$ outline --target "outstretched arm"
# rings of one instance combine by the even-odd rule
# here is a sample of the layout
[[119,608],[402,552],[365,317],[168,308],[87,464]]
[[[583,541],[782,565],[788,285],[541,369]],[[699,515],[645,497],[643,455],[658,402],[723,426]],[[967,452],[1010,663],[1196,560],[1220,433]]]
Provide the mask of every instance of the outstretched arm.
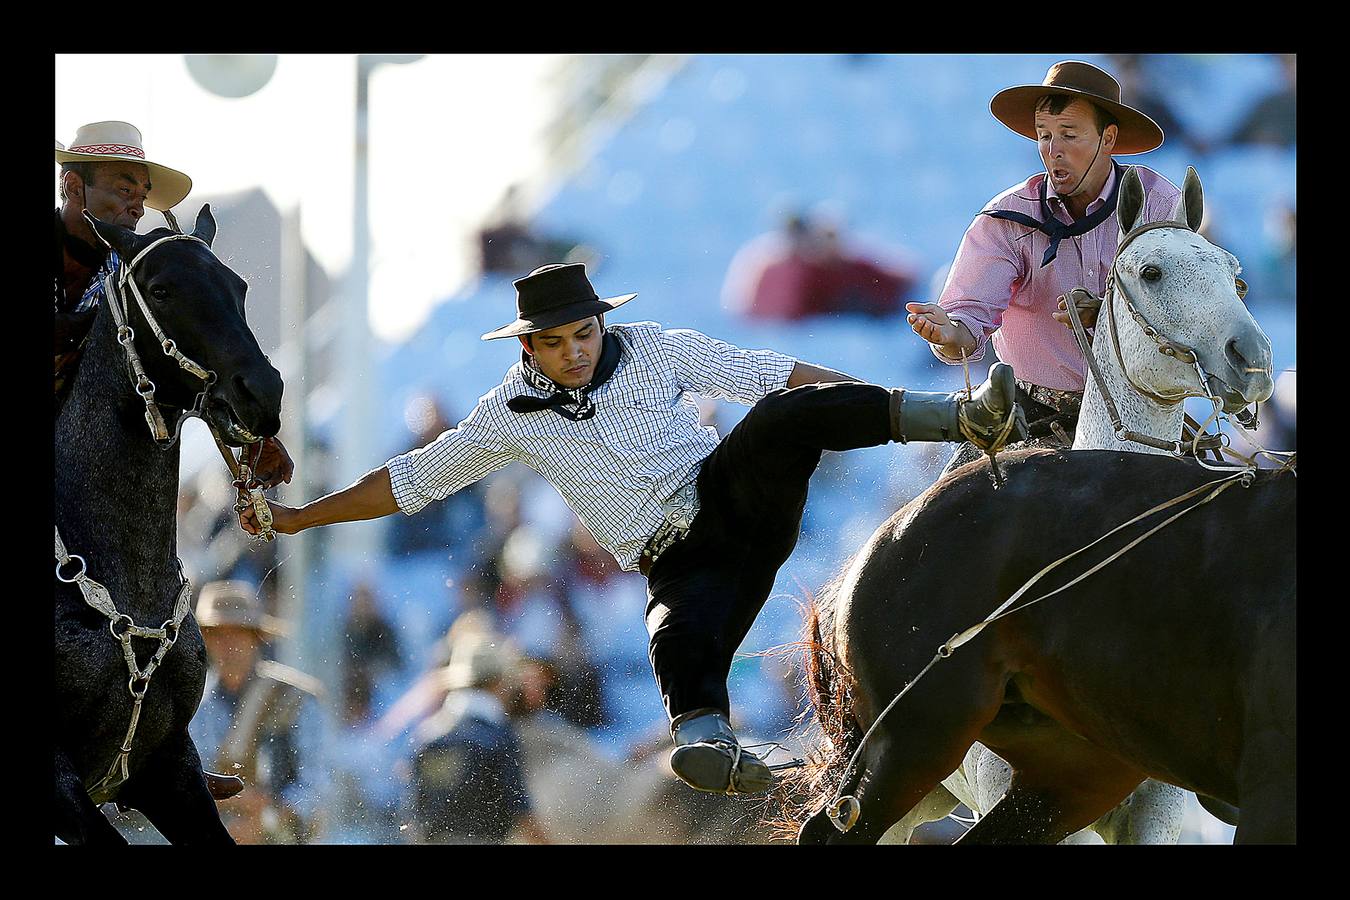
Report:
[[[392,489],[387,467],[382,466],[366,474],[350,486],[294,509],[268,500],[273,516],[273,530],[285,534],[293,534],[308,528],[344,522],[381,518],[399,511]],[[247,507],[240,514],[240,524],[248,534],[257,534],[260,530],[252,507]]]

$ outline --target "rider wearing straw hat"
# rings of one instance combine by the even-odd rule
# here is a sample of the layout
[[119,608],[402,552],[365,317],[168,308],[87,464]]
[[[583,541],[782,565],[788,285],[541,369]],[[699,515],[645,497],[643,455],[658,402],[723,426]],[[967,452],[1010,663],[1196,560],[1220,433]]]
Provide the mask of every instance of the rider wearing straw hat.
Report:
[[[162,212],[172,222],[170,210],[188,195],[193,182],[187,174],[146,158],[140,130],[125,121],[104,121],[81,125],[69,146],[56,141],[55,160],[61,164],[58,190],[63,203],[55,212],[57,255],[55,278],[55,402],[58,415],[104,292],[104,282],[120,265],[118,255],[97,238],[82,212],[86,210],[97,219],[135,230],[148,207]],[[267,438],[254,468],[258,479],[266,488],[291,479],[293,464],[283,445],[275,438]]]
[[[994,117],[1015,133],[1037,143],[1043,170],[994,197],[973,221],[962,240],[937,303],[908,303],[910,327],[928,342],[939,359],[952,365],[980,359],[991,336],[1000,359],[1012,365],[1018,376],[1018,402],[1025,409],[1033,438],[1027,445],[1058,445],[1050,427],[1051,421],[1071,438],[1086,377],[1086,363],[1070,330],[1058,298],[1081,286],[1100,296],[1115,255],[1119,227],[1116,212],[1117,192],[1124,170],[1112,157],[1148,152],[1163,144],[1163,132],[1147,115],[1121,102],[1120,86],[1110,74],[1089,63],[1070,60],[1052,65],[1041,84],[1012,87],[995,94],[989,106]],[[1169,218],[1180,191],[1159,173],[1135,165],[1146,192],[1145,221]],[[959,448],[949,467],[974,459],[979,453],[969,446]],[[1095,310],[1085,310],[1084,325],[1095,322]]]
[[[730,725],[726,681],[734,654],[767,599],[777,572],[796,544],[809,480],[823,453],[910,440],[960,440],[963,432],[1000,444],[1017,424],[1011,369],[999,365],[972,397],[883,388],[767,350],[744,350],[688,329],[664,329],[655,322],[604,326],[603,315],[637,295],[599,299],[581,264],[546,266],[517,281],[517,320],[482,337],[520,339],[523,356],[460,424],[423,448],[394,458],[345,489],[294,510],[272,503],[275,531],[288,534],[316,526],[416,511],[518,460],[548,479],[595,537],[625,569],[648,576],[650,658],[671,722],[674,772],[700,791],[764,791],[773,779],[762,759],[741,747]],[[700,423],[694,394],[753,406],[724,439]],[[240,516],[243,528],[256,533],[257,521],[249,509]]]

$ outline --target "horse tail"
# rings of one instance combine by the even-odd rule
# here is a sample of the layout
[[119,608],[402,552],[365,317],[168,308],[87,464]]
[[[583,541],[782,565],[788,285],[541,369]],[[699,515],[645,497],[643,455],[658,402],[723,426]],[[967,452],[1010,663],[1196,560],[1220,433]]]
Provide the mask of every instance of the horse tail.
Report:
[[854,680],[835,650],[836,608],[843,581],[842,572],[813,598],[808,591],[805,604],[802,639],[784,649],[802,653],[804,705],[797,717],[795,731],[801,735],[805,754],[805,765],[780,777],[773,796],[779,813],[767,823],[775,839],[794,840],[802,824],[821,810],[835,793],[848,761],[859,745],[863,732],[854,714]]

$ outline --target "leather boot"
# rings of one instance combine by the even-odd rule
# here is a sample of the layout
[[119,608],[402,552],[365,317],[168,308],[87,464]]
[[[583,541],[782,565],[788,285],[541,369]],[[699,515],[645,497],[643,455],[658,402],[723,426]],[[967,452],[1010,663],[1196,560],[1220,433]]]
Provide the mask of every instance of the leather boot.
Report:
[[[1025,439],[1027,434],[1024,414],[1015,401],[1016,385],[1012,366],[999,362],[991,367],[988,379],[973,391],[971,398],[967,402],[963,391],[948,393],[899,390],[892,393],[892,438],[901,443],[912,441],[963,441],[969,439],[982,450]],[[969,435],[962,431],[963,423]]]
[[241,792],[245,786],[243,780],[237,776],[219,774],[207,770],[203,770],[211,796],[217,801],[231,798]]
[[704,708],[677,716],[671,727],[675,747],[670,758],[671,768],[678,777],[697,790],[719,793],[759,793],[770,789],[774,776],[762,759],[741,747],[726,717],[716,709]]

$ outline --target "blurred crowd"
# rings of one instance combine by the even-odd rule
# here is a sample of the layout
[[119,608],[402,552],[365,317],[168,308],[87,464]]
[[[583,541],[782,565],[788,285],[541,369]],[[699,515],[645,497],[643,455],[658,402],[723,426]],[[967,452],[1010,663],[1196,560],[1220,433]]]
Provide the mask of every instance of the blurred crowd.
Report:
[[[412,517],[393,516],[386,529],[377,573],[350,585],[340,628],[343,651],[333,683],[311,686],[291,728],[308,736],[287,749],[295,761],[271,761],[254,775],[288,797],[295,821],[251,835],[273,841],[378,842],[460,842],[603,840],[757,840],[750,813],[679,788],[663,763],[667,723],[647,662],[644,578],[620,569],[540,478],[521,467],[510,467]],[[917,259],[907,249],[870,247],[829,216],[797,209],[782,217],[782,228],[746,243],[727,271],[722,304],[742,316],[803,328],[838,315],[858,317],[860,328],[893,327],[896,341],[914,340],[903,324],[903,303],[929,287],[951,259]],[[277,613],[277,544],[251,545],[237,526],[225,473],[209,466],[184,484],[179,504],[180,546],[195,584],[217,580],[246,585],[263,609]],[[1120,55],[1110,58],[1124,90],[1203,166],[1203,159],[1240,144],[1295,146],[1296,60],[1282,58],[1285,82],[1256,97],[1234,131],[1218,139],[1188,125],[1187,117],[1169,107],[1149,57]],[[482,270],[522,274],[538,264],[596,256],[581,238],[540,233],[514,188],[481,232]],[[744,697],[746,729],[764,739],[781,739],[792,726],[800,695],[793,660],[764,657],[737,661],[733,697]],[[874,522],[922,490],[941,463],[935,450],[930,468],[896,480],[870,497],[857,497],[835,456],[828,454],[815,481],[803,530],[808,539],[814,522],[863,505]],[[1292,307],[1296,300],[1296,208],[1292,198],[1262,223],[1265,253],[1247,263],[1254,292]],[[385,458],[430,442],[462,415],[433,394],[419,394],[405,408],[406,435],[386,448]],[[1294,372],[1288,371],[1262,413],[1261,443],[1272,449],[1295,449]],[[1222,221],[1205,223],[1219,243],[1224,229],[1254,226]],[[334,487],[312,470],[312,497]],[[584,748],[585,758],[558,758],[563,745]],[[307,456],[320,468],[324,449],[316,442]],[[315,553],[321,559],[328,536],[319,530]],[[256,651],[265,660],[276,651],[262,640]]]

